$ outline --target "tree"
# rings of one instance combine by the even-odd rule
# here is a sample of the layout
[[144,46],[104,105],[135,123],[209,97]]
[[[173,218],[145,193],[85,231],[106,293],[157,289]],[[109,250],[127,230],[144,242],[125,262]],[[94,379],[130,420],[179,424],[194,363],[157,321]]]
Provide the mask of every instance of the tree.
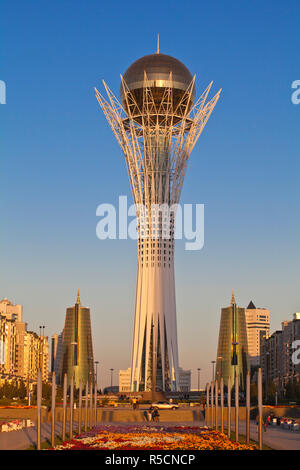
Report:
[[275,396],[276,391],[276,387],[274,383],[275,382],[271,382],[268,386],[268,397],[270,398],[274,398]]
[[251,383],[250,388],[250,393],[251,401],[256,402],[258,398],[258,388],[256,383]]
[[27,389],[25,384],[24,381],[21,381],[19,385],[18,395],[20,399],[22,399],[26,398],[27,394]]

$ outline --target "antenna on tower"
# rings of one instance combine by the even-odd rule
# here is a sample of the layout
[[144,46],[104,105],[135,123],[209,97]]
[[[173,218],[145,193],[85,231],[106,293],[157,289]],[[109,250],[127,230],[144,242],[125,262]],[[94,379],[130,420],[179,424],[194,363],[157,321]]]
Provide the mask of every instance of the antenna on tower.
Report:
[[79,289],[78,287],[77,295],[76,304],[80,305],[81,304],[80,297]]
[[156,53],[159,54],[159,32],[157,35],[157,49]]
[[232,305],[236,304],[234,293],[234,289],[232,289],[231,306]]

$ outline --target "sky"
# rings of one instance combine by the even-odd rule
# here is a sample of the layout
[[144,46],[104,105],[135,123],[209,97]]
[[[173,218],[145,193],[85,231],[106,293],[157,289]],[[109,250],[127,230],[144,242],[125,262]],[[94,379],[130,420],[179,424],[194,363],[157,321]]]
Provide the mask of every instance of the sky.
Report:
[[221,97],[190,158],[183,188],[181,203],[205,204],[205,244],[201,251],[185,251],[183,241],[176,242],[175,265],[179,351],[180,366],[192,370],[192,386],[197,387],[197,367],[201,368],[201,387],[211,378],[211,360],[215,360],[221,307],[229,305],[232,287],[238,304],[246,307],[250,301],[271,311],[271,331],[280,328],[281,322],[300,309],[299,270],[299,136],[300,106],[292,103],[292,81],[300,79],[299,64],[300,37],[299,32],[300,4],[298,0],[279,1],[275,0],[188,1],[103,1],[33,0],[21,1],[2,1],[0,25],[0,79],[6,82],[6,105],[0,105],[1,171],[0,200],[1,227],[0,240],[0,298],[6,297],[23,306],[28,329],[38,331],[39,325],[45,325],[47,335],[62,331],[66,307],[73,305],[79,287],[83,304],[91,308],[95,360],[99,361],[100,386],[110,384],[110,367],[115,369],[114,383],[117,384],[117,371],[130,366],[134,311],[137,259],[136,242],[132,240],[99,240],[96,236],[96,208],[101,203],[117,203],[120,194],[132,199],[124,158],[95,98],[93,86],[102,91],[102,77],[118,96],[121,76],[134,60],[156,51],[156,35],[160,34],[160,51],[180,59],[196,77],[196,89],[199,94],[213,80],[212,94],[222,87]]

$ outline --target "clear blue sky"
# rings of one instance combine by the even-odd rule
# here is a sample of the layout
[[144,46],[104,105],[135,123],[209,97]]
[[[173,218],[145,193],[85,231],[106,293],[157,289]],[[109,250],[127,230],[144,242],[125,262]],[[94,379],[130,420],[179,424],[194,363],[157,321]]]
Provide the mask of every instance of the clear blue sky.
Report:
[[48,335],[63,329],[65,307],[73,304],[79,286],[83,303],[91,307],[95,355],[100,363],[102,384],[109,381],[108,368],[127,368],[130,364],[136,276],[136,245],[134,241],[99,241],[95,234],[97,205],[102,202],[116,202],[120,194],[131,197],[124,159],[94,96],[93,86],[101,87],[101,77],[105,79],[117,94],[119,89],[119,76],[137,58],[155,51],[158,31],[161,52],[178,57],[197,77],[196,86],[199,91],[214,79],[214,92],[223,87],[222,95],[190,159],[181,202],[205,204],[205,247],[200,252],[186,252],[181,242],[177,243],[175,260],[180,364],[186,368],[202,368],[203,383],[211,377],[211,360],[215,358],[221,307],[228,305],[233,287],[239,304],[245,307],[252,298],[256,305],[271,308],[272,331],[300,308],[299,267],[299,139],[300,107],[291,103],[291,82],[300,78],[299,63],[300,37],[299,32],[300,4],[298,0],[208,1],[93,1],[10,1],[1,2],[1,58],[0,79],[7,83],[7,105],[0,105],[1,128],[1,256],[0,297],[7,297],[24,305],[24,316],[29,328],[37,330],[40,324],[45,324]]

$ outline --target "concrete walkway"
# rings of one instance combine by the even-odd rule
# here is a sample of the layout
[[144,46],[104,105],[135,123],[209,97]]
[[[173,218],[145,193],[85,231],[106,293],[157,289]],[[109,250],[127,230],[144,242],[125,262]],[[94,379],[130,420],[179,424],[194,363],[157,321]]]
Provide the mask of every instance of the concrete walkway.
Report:
[[[21,430],[6,432],[0,432],[0,450],[24,450],[29,448],[37,443],[37,430],[36,425],[32,427],[24,428]],[[41,442],[46,441],[48,438],[51,442],[51,423],[43,423],[41,429]],[[56,425],[56,435],[62,435],[62,423],[58,422]],[[67,432],[68,432],[69,427],[68,423],[66,426]]]
[[[282,429],[281,427],[277,426],[268,426],[266,433],[263,429],[263,443],[268,446],[275,450],[300,450],[300,433]],[[258,441],[258,435],[256,426],[256,422],[250,422],[250,438],[255,441]],[[239,433],[245,435],[246,435],[246,422],[241,422],[239,426]],[[232,436],[234,439],[234,434]],[[234,426],[231,428],[234,429]]]

